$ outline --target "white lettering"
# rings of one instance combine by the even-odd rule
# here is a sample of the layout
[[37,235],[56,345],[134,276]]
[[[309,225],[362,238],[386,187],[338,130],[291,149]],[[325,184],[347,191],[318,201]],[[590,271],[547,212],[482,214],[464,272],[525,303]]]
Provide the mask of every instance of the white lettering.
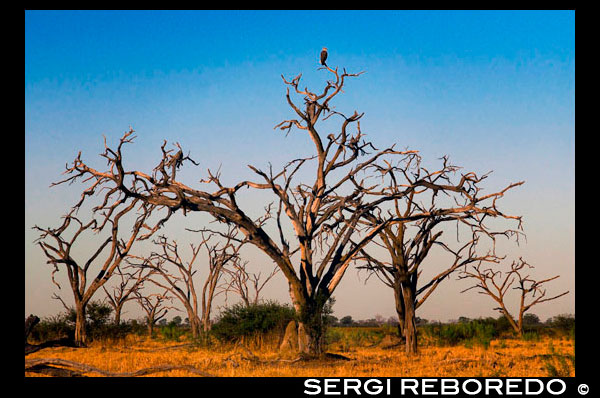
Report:
[[[525,382],[525,394],[528,395],[538,395],[542,393],[544,389],[544,387],[543,382],[538,379],[526,379]],[[531,382],[534,382],[538,384],[539,388],[539,390],[534,392],[530,390],[530,386]]]
[[[549,393],[553,395],[558,395],[563,393],[566,389],[566,385],[563,380],[557,379],[552,379],[547,383],[546,388]],[[555,382],[559,382],[562,386],[562,388],[561,390],[557,392],[551,389],[549,386]]]
[[321,390],[320,385],[319,386],[320,381],[317,379],[306,379],[304,383],[306,389],[307,388],[312,388],[316,389],[314,391],[304,390],[304,393],[310,395],[315,395],[320,394]]
[[[365,382],[363,386],[363,387],[366,393],[370,395],[375,395],[381,393],[382,390],[383,392],[383,386],[381,385],[381,381],[377,379],[370,379],[366,381]],[[377,385],[373,390],[369,390],[368,386],[372,383],[376,383]]]
[[[361,381],[358,379],[345,379],[344,382],[344,395],[348,395],[348,390],[352,389],[353,390],[355,391],[357,395],[361,395],[360,390],[361,385]],[[351,381],[357,383],[353,386],[350,385]]]
[[[475,395],[479,393],[482,389],[482,386],[478,379],[468,379],[463,382],[462,388],[465,393],[469,395]],[[477,384],[477,390],[475,391],[469,391],[466,387],[466,385],[472,382],[473,382],[476,384]]]
[[514,383],[518,383],[522,380],[520,379],[507,379],[506,382],[506,394],[509,395],[522,395],[522,392],[518,391],[511,391],[511,387],[512,388],[514,389],[516,386],[518,389],[518,384],[514,384]]
[[[503,395],[501,390],[503,384],[502,380],[498,379],[486,379],[485,386],[485,395],[489,395],[490,390],[492,390],[492,389],[496,391],[498,395]],[[495,385],[491,385],[493,381]]]
[[341,380],[339,379],[325,379],[324,384],[324,394],[327,395],[341,395],[341,392],[337,391],[330,391],[330,387],[336,388],[335,387],[337,386],[335,384]]
[[435,385],[434,383],[438,380],[436,379],[424,379],[426,378],[422,379],[422,395],[438,395],[438,391],[427,391],[428,388],[432,388],[436,386]]
[[444,395],[457,395],[459,394],[459,390],[458,385],[459,384],[458,380],[454,379],[442,379],[441,382],[441,394]]
[[[405,390],[410,389],[413,393],[415,395],[419,395],[417,390],[418,386],[418,380],[412,379],[401,379],[401,395],[405,395]],[[412,384],[412,386],[409,386],[405,385],[409,382],[413,383]]]

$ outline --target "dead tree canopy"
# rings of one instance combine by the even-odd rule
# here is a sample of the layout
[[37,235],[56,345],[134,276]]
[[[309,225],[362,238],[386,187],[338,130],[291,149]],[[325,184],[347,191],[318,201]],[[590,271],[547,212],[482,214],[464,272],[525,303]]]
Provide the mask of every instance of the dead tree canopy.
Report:
[[[210,318],[213,299],[222,292],[217,289],[221,278],[227,267],[232,263],[240,260],[239,251],[246,241],[238,236],[238,231],[234,228],[230,228],[224,233],[204,229],[197,231],[202,235],[197,244],[190,244],[190,255],[186,256],[181,252],[179,244],[174,240],[170,240],[165,236],[159,236],[154,242],[156,250],[147,256],[130,256],[129,262],[142,270],[149,269],[154,274],[148,281],[168,292],[185,307],[194,337],[198,337],[201,328],[206,332],[210,327]],[[203,284],[201,291],[197,291],[194,276],[201,270],[208,272]]]
[[137,302],[146,314],[146,317],[149,336],[152,338],[155,324],[165,317],[169,310],[173,309],[177,311],[177,308],[171,305],[167,305],[167,301],[172,302],[172,297],[168,295],[168,290],[166,290],[161,294],[155,293],[146,295],[142,295],[140,291],[135,291],[134,294]]
[[[85,344],[86,339],[85,328],[85,309],[95,292],[106,283],[131,250],[135,242],[142,237],[141,233],[145,229],[152,229],[145,224],[156,207],[137,199],[131,200],[115,191],[106,193],[101,204],[93,209],[91,218],[86,223],[74,215],[86,198],[94,193],[95,184],[89,189],[85,190],[81,199],[64,218],[63,224],[56,228],[43,228],[35,226],[41,233],[37,241],[47,259],[47,263],[53,265],[52,280],[60,290],[62,286],[53,278],[60,269],[65,269],[73,296],[77,315],[75,339],[79,344]],[[92,239],[94,245],[91,253],[87,257],[76,253],[86,239]],[[123,224],[127,216],[135,218],[129,232],[123,232]],[[100,237],[102,232],[108,232],[105,238]]]
[[[60,290],[61,286],[55,280],[54,276],[61,268],[65,269],[74,298],[77,315],[75,339],[79,344],[85,344],[86,339],[85,328],[85,310],[92,297],[111,277],[131,251],[136,241],[146,239],[162,226],[165,220],[159,220],[151,227],[152,216],[160,211],[158,206],[130,195],[116,187],[109,187],[105,184],[106,174],[90,168],[85,170],[94,171],[88,174],[81,169],[81,151],[70,168],[67,164],[65,173],[69,176],[51,185],[51,187],[67,183],[71,184],[82,177],[87,185],[78,201],[64,217],[62,224],[56,228],[34,226],[41,233],[37,241],[47,259],[47,263],[53,265],[52,280]],[[120,154],[113,151],[108,147],[105,139],[105,152],[100,155],[106,159],[112,171],[119,166],[114,163],[114,159],[120,158]],[[82,248],[90,244],[81,242],[91,239],[93,248],[87,256],[79,253]],[[91,215],[85,222],[76,215],[81,211]],[[99,203],[92,201],[97,195]]]
[[[517,334],[523,335],[523,315],[535,305],[554,300],[569,293],[569,290],[550,297],[546,297],[546,290],[543,285],[558,278],[559,274],[550,278],[539,280],[532,278],[528,271],[534,268],[521,258],[512,262],[508,271],[503,272],[499,269],[489,267],[483,268],[483,261],[473,266],[465,268],[459,278],[474,280],[474,285],[464,290],[464,292],[474,289],[479,293],[491,297],[499,306],[494,308],[505,316]],[[509,311],[506,302],[506,296],[511,288],[520,292],[520,298],[518,311],[513,312]]]
[[113,308],[115,314],[114,323],[118,325],[121,317],[124,304],[129,301],[135,299],[135,295],[133,293],[142,289],[144,283],[152,274],[152,270],[136,269],[135,270],[130,267],[124,267],[122,265],[116,269],[114,277],[112,279],[117,281],[110,290],[103,286],[102,287],[106,294],[109,303]]
[[[407,353],[417,352],[415,312],[445,279],[457,270],[476,261],[496,261],[495,242],[498,236],[519,238],[521,234],[521,217],[505,214],[498,206],[498,200],[508,191],[524,183],[513,183],[496,192],[482,195],[481,183],[488,175],[478,176],[475,172],[461,173],[460,168],[450,164],[447,157],[442,157],[442,168],[430,170],[422,166],[420,156],[415,154],[396,164],[373,165],[382,180],[379,188],[368,191],[371,195],[381,198],[382,204],[366,215],[360,223],[372,228],[391,220],[379,232],[377,237],[355,257],[360,269],[366,269],[394,291],[401,336],[405,337]],[[433,277],[421,284],[419,278],[426,260],[435,246],[441,248],[450,255],[445,266],[437,270]],[[482,240],[488,238],[491,248],[486,253],[477,253]],[[494,219],[516,222],[516,226],[512,229],[500,222],[500,226],[491,224]],[[456,234],[448,231],[448,225],[456,225]],[[373,254],[374,249],[385,251],[384,256]],[[460,239],[459,235],[467,236],[466,240]],[[453,235],[444,239],[444,233]]]
[[260,296],[261,292],[267,284],[280,270],[275,266],[270,273],[263,277],[262,272],[254,273],[248,271],[248,261],[237,260],[233,262],[229,268],[225,270],[226,281],[220,287],[221,291],[227,295],[232,292],[238,295],[246,307],[258,304],[260,300]]
[[[121,192],[125,197],[139,200],[149,205],[166,207],[168,211],[165,222],[175,210],[207,212],[219,221],[236,226],[246,236],[247,240],[265,253],[279,267],[289,283],[291,296],[298,311],[306,318],[318,313],[340,281],[353,257],[378,231],[372,231],[358,238],[356,228],[358,221],[369,208],[365,201],[365,179],[368,166],[384,156],[401,156],[411,152],[396,151],[393,147],[379,150],[363,138],[359,121],[363,115],[355,112],[350,117],[332,109],[331,100],[341,92],[347,78],[360,76],[326,67],[332,77],[320,94],[299,88],[301,74],[291,81],[283,80],[287,87],[286,101],[298,118],[283,121],[275,127],[289,131],[293,126],[305,132],[314,145],[314,154],[290,161],[278,172],[261,170],[253,166],[249,166],[257,175],[258,181],[242,181],[232,186],[222,184],[219,174],[208,171],[208,177],[201,181],[215,188],[211,191],[193,188],[177,180],[176,175],[178,169],[190,156],[184,156],[181,147],[176,151],[166,149],[166,141],[161,148],[162,157],[157,166],[151,173],[124,169],[122,147],[134,141],[133,129],[124,134],[116,148],[107,148],[103,155],[109,162],[108,171],[99,171],[90,167],[78,157],[68,171],[73,179],[81,177],[95,180],[95,185]],[[275,197],[275,206],[266,206],[266,216],[253,219],[242,208],[238,196],[243,188],[270,191]],[[317,130],[318,121],[332,116],[340,118],[339,131],[324,137]],[[301,110],[292,100],[289,89],[305,98],[305,109]],[[295,177],[302,167],[313,177],[308,181],[294,181]],[[276,233],[269,233],[265,227],[266,222],[275,223]],[[284,226],[283,217],[292,228],[291,234]],[[356,126],[356,131],[350,132],[351,126]],[[321,350],[315,345],[313,351]],[[356,243],[350,242],[353,235]]]
[[[293,127],[310,140],[313,150],[307,156],[291,160],[276,172],[271,165],[265,170],[249,165],[256,176],[256,181],[245,180],[229,186],[222,183],[219,173],[208,172],[202,183],[211,188],[194,188],[178,180],[176,172],[189,159],[178,144],[174,150],[166,150],[166,141],[161,148],[162,156],[155,168],[149,173],[124,168],[123,147],[134,140],[134,130],[127,131],[114,149],[107,147],[103,155],[108,161],[108,171],[94,170],[78,157],[68,171],[73,179],[82,177],[108,189],[150,205],[169,209],[163,222],[179,209],[185,214],[190,211],[208,213],[220,222],[235,226],[244,234],[248,242],[256,246],[277,265],[288,282],[291,297],[300,318],[299,344],[301,351],[314,354],[322,353],[322,337],[321,313],[326,302],[340,282],[356,255],[396,217],[371,225],[359,223],[380,206],[394,200],[409,197],[425,187],[439,193],[446,187],[433,176],[420,178],[412,184],[394,192],[387,191],[374,180],[374,173],[387,162],[402,161],[415,155],[417,151],[398,151],[392,146],[380,150],[365,137],[360,124],[363,114],[356,111],[349,116],[335,109],[332,102],[345,86],[346,80],[363,74],[343,72],[325,65],[319,69],[330,76],[321,92],[300,87],[301,74],[289,81],[282,76],[286,89],[285,98],[294,116],[274,126],[289,133]],[[240,195],[248,188],[272,193],[273,201],[266,205],[264,217],[252,218],[242,204],[246,203]],[[322,122],[329,119],[337,124],[337,129],[327,135],[319,131]],[[293,95],[301,97],[301,106],[294,102]],[[425,216],[415,214],[411,219],[416,220]],[[449,210],[435,215],[442,216],[450,214]],[[465,174],[464,178],[467,182],[471,176]]]

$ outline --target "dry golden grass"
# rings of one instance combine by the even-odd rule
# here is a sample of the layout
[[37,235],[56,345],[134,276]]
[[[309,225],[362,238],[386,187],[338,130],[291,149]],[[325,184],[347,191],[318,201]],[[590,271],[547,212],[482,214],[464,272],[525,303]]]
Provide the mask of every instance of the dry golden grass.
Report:
[[[115,344],[95,343],[83,349],[61,347],[45,349],[28,355],[26,359],[41,358],[58,358],[86,364],[106,371],[122,373],[160,365],[189,365],[216,376],[237,377],[275,377],[286,376],[309,377],[476,377],[542,377],[552,375],[553,368],[563,376],[574,376],[574,365],[570,358],[574,358],[574,341],[566,338],[543,338],[538,341],[526,341],[514,339],[493,340],[487,349],[476,346],[469,348],[462,346],[449,347],[421,346],[419,356],[407,357],[400,347],[385,349],[373,347],[353,347],[340,351],[334,346],[330,347],[330,352],[338,353],[350,358],[350,361],[332,359],[290,362],[281,361],[277,350],[273,348],[253,352],[259,361],[249,360],[250,352],[240,347],[228,346],[214,346],[210,348],[181,347],[185,342],[165,342],[132,336],[125,340]],[[147,375],[164,377],[197,376],[185,370],[174,370]],[[29,372],[25,376],[40,376]],[[90,372],[87,376],[100,376]]]

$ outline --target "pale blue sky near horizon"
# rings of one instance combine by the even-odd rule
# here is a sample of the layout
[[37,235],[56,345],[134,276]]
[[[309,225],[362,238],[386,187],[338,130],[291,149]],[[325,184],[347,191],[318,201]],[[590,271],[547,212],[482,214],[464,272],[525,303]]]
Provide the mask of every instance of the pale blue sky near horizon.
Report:
[[[137,131],[137,141],[126,149],[131,167],[148,171],[155,165],[163,139],[181,144],[201,166],[187,166],[184,174],[191,185],[220,165],[226,182],[250,176],[246,164],[267,167],[310,153],[312,143],[296,130],[288,135],[272,127],[293,115],[285,100],[282,73],[288,80],[303,72],[302,84],[318,91],[328,77],[317,67],[320,48],[329,47],[328,65],[366,74],[348,81],[344,93],[335,100],[336,109],[344,113],[365,112],[360,126],[375,143],[419,150],[428,164],[435,164],[445,154],[455,163],[480,174],[494,170],[487,183],[490,189],[499,189],[511,182],[525,180],[525,184],[502,199],[509,213],[523,214],[527,243],[513,249],[510,255],[526,257],[536,268],[536,276],[562,276],[548,287],[549,294],[570,289],[570,295],[532,310],[542,318],[563,313],[574,313],[575,81],[575,11],[25,11],[25,312],[48,316],[61,310],[60,303],[49,299],[55,289],[50,280],[51,269],[34,243],[33,225],[53,226],[78,198],[78,186],[49,188],[50,183],[59,179],[65,166],[81,150],[85,159],[102,168],[103,133],[113,144],[130,125]],[[335,315],[362,318],[393,315],[393,296],[374,279],[365,284],[350,270],[336,292]],[[459,282],[441,287],[419,311],[422,318],[442,320],[493,315],[494,304],[475,294],[461,294]],[[289,303],[285,281],[281,278],[270,284],[267,297]],[[248,203],[262,209],[262,203]],[[139,313],[132,305],[129,313]]]

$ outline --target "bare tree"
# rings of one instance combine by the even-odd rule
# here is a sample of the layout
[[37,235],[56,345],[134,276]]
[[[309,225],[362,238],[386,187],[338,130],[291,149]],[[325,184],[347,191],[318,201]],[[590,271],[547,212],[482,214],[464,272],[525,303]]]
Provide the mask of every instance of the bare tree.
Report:
[[[489,268],[482,268],[483,262],[479,262],[475,265],[462,271],[460,276],[461,280],[466,278],[475,280],[474,285],[462,291],[465,292],[472,289],[478,290],[478,293],[486,295],[492,298],[499,306],[493,309],[497,310],[505,316],[513,328],[515,332],[522,336],[524,331],[523,326],[524,314],[533,306],[545,302],[554,300],[569,293],[569,290],[551,297],[546,297],[546,291],[543,287],[544,284],[553,280],[557,279],[559,275],[550,278],[537,281],[526,274],[528,269],[534,268],[521,258],[511,263],[510,270],[502,274],[501,270]],[[514,285],[513,289],[520,291],[520,302],[517,317],[513,316],[506,306],[505,297],[508,291]]]
[[261,291],[272,278],[280,271],[276,265],[269,274],[263,280],[261,272],[257,273],[250,273],[247,269],[248,262],[237,258],[225,272],[228,280],[222,285],[222,290],[227,297],[228,292],[233,292],[239,296],[246,307],[258,304]]
[[135,298],[146,314],[147,327],[149,336],[153,338],[154,331],[154,327],[158,321],[164,318],[170,309],[178,310],[173,306],[166,306],[166,300],[172,301],[172,297],[167,296],[168,291],[166,291],[161,294],[150,294],[146,296],[142,295],[139,291],[134,291]]
[[[57,228],[49,228],[33,227],[42,232],[37,242],[47,258],[47,263],[53,265],[52,280],[59,289],[61,288],[54,278],[55,273],[59,271],[59,266],[65,268],[74,299],[76,313],[75,342],[79,345],[85,345],[87,339],[85,329],[86,307],[95,292],[106,283],[130,251],[135,241],[142,237],[140,233],[143,228],[149,228],[146,223],[155,206],[138,199],[129,197],[114,189],[106,193],[101,204],[93,208],[93,217],[86,224],[74,215],[88,197],[94,194],[99,180],[93,176],[89,177],[97,181],[83,192],[80,200],[64,218],[62,225]],[[110,236],[96,244],[93,253],[86,257],[75,254],[76,248],[84,247],[82,242],[86,233],[98,234],[107,228]],[[130,232],[126,234],[120,231],[126,215],[133,215],[138,208]],[[92,265],[101,262],[100,270],[88,286],[88,274]],[[73,173],[77,167],[67,169],[67,173]],[[67,181],[71,181],[77,177],[72,177],[53,185]]]
[[[237,258],[244,241],[236,238],[237,233],[236,229],[231,228],[224,234],[219,235],[225,238],[221,241],[213,242],[217,233],[207,233],[207,230],[201,230],[202,238],[198,245],[190,244],[191,256],[187,262],[183,259],[176,241],[169,241],[166,236],[161,236],[153,242],[159,247],[158,251],[152,253],[147,257],[131,256],[132,259],[143,260],[136,264],[141,270],[150,269],[156,276],[148,280],[171,294],[181,302],[186,310],[194,338],[198,337],[201,329],[206,333],[210,328],[210,318],[213,300],[220,292],[217,291],[218,283],[226,266]],[[193,277],[199,269],[196,265],[200,253],[203,248],[206,252],[208,265],[208,274],[203,284],[200,299],[197,293]]]
[[[363,222],[372,227],[382,224],[385,220],[394,219],[378,233],[378,239],[371,241],[371,247],[384,249],[390,258],[387,262],[363,248],[356,260],[362,264],[359,268],[366,269],[377,275],[382,282],[393,289],[400,334],[405,340],[407,354],[416,354],[418,350],[416,322],[416,311],[443,281],[460,268],[475,261],[497,261],[493,251],[496,235],[519,237],[521,217],[506,215],[499,210],[497,202],[507,191],[524,183],[520,182],[509,185],[501,191],[481,196],[480,184],[488,175],[478,177],[474,172],[462,174],[457,182],[452,182],[452,177],[460,168],[448,164],[448,160],[445,156],[440,170],[429,171],[421,166],[421,159],[417,154],[396,165],[388,163],[385,167],[376,166],[387,187],[379,191],[371,190],[371,194],[385,198],[394,197],[389,209],[380,208],[366,215]],[[443,248],[450,256],[447,265],[421,286],[419,279],[429,254],[434,245]],[[517,229],[493,230],[487,221],[495,218],[514,220],[518,222]],[[477,254],[476,247],[483,237],[491,238],[492,250],[485,254]],[[444,226],[452,223],[456,224],[457,238],[443,240]],[[465,227],[469,238],[466,242],[459,243],[459,226]],[[399,195],[406,190],[411,192],[406,195]]]
[[[145,280],[152,274],[142,269],[140,269],[133,271],[123,272],[120,266],[115,273],[119,278],[117,283],[110,292],[105,286],[102,286],[108,299],[108,303],[112,306],[115,314],[114,319],[114,324],[119,325],[124,304],[129,301],[135,299],[134,292],[141,289]],[[117,279],[114,276],[113,279]]]
[[[231,187],[223,186],[219,175],[208,171],[208,178],[202,182],[216,186],[216,191],[209,192],[191,188],[176,179],[177,170],[189,156],[184,156],[181,147],[174,153],[162,146],[162,159],[151,174],[125,170],[122,159],[122,147],[133,140],[133,129],[125,133],[116,149],[107,148],[110,169],[102,173],[89,167],[77,158],[70,172],[89,176],[129,197],[135,198],[156,206],[165,206],[170,210],[165,220],[176,210],[207,212],[219,221],[237,226],[250,242],[271,258],[281,270],[288,282],[292,301],[299,315],[299,351],[319,355],[323,350],[322,309],[360,249],[374,237],[384,225],[380,225],[360,236],[356,228],[359,219],[373,207],[366,203],[364,179],[369,166],[385,155],[405,155],[414,151],[399,152],[392,147],[380,150],[364,140],[359,121],[363,115],[356,112],[348,117],[337,111],[331,110],[331,100],[341,92],[347,78],[360,75],[325,67],[332,77],[320,94],[298,88],[301,74],[291,81],[283,80],[288,87],[286,97],[288,104],[299,118],[284,121],[275,127],[288,131],[294,126],[306,133],[312,142],[316,153],[312,156],[290,161],[279,173],[266,172],[249,165],[263,182],[242,181]],[[273,193],[278,203],[277,208],[268,205],[265,217],[254,220],[240,207],[237,195],[243,187],[269,191]],[[317,130],[317,123],[334,115],[342,119],[338,133],[322,137]],[[309,171],[313,178],[307,182],[293,183],[293,179],[301,168],[310,164],[314,165]],[[304,110],[300,109],[291,99],[290,88],[304,97]],[[264,227],[267,220],[274,220],[278,231],[271,236]],[[284,215],[292,228],[291,238],[282,221]],[[357,126],[354,134],[349,131],[350,125]],[[292,259],[298,253],[299,259]]]
[[[520,183],[514,184],[493,195],[476,196],[480,191],[474,187],[482,178],[470,173],[463,175],[460,182],[452,186],[445,183],[446,175],[425,172],[407,185],[397,185],[394,190],[372,182],[373,172],[386,169],[380,162],[390,165],[393,158],[407,163],[416,157],[416,151],[396,151],[393,146],[381,150],[365,139],[359,122],[363,115],[355,112],[350,117],[334,109],[331,102],[342,90],[348,77],[358,77],[362,73],[354,74],[325,66],[321,68],[331,75],[320,94],[300,87],[301,74],[290,81],[282,78],[287,87],[286,101],[298,118],[285,120],[274,127],[290,132],[293,126],[309,137],[314,147],[313,155],[289,161],[278,173],[270,166],[267,172],[250,165],[260,182],[244,180],[232,186],[223,185],[219,173],[208,172],[208,177],[201,182],[214,186],[214,191],[195,189],[177,180],[177,170],[188,158],[177,143],[177,150],[166,150],[166,142],[161,146],[162,158],[151,174],[125,170],[122,157],[122,146],[133,141],[133,129],[124,134],[115,150],[110,149],[109,170],[105,172],[95,171],[77,158],[71,172],[93,177],[126,195],[152,205],[167,207],[169,212],[164,221],[179,209],[185,214],[190,211],[207,212],[220,222],[236,226],[245,235],[247,240],[265,253],[279,268],[287,280],[293,304],[299,316],[298,335],[300,352],[318,355],[323,352],[323,333],[322,313],[324,306],[352,262],[365,246],[390,224],[422,220],[420,237],[414,242],[424,248],[437,239],[427,223],[439,224],[444,217],[455,220],[461,210],[466,216],[463,221],[489,217],[509,217],[499,212],[494,205],[504,192]],[[380,210],[386,203],[412,198],[424,189],[436,196],[440,192],[450,192],[472,201],[451,207],[428,210],[415,205],[417,214],[393,214],[377,219]],[[273,194],[275,201],[265,207],[265,216],[252,219],[240,205],[239,194],[246,189],[264,190]],[[324,137],[318,130],[317,125],[332,117],[340,117],[339,130]],[[294,103],[290,94],[291,90],[304,99],[303,108]],[[443,275],[430,285],[434,290]],[[492,206],[479,207],[486,201],[492,201]],[[275,225],[275,230],[266,228],[267,223]]]

